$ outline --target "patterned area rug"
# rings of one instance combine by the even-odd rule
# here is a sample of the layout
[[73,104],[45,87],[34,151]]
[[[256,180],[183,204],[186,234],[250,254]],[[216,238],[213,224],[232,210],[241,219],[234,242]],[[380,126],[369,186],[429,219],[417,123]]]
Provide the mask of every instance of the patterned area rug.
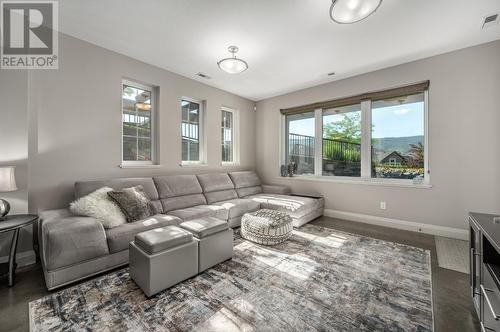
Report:
[[148,299],[129,277],[128,268],[94,279],[55,293],[30,303],[30,328],[34,331],[84,330],[107,331],[402,331],[433,331],[430,256],[427,250],[341,232],[312,225],[306,225],[295,231],[289,241],[273,247],[254,244],[235,235],[234,258]]

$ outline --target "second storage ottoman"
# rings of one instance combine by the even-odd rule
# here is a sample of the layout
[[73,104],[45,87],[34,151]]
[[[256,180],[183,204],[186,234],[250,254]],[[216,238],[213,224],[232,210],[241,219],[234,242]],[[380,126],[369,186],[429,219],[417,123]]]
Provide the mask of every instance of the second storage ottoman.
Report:
[[184,222],[179,225],[181,227],[192,233],[199,242],[198,255],[198,272],[200,273],[213,266],[224,261],[232,258],[233,252],[233,230],[228,227],[228,223],[226,221],[213,217],[205,217]]

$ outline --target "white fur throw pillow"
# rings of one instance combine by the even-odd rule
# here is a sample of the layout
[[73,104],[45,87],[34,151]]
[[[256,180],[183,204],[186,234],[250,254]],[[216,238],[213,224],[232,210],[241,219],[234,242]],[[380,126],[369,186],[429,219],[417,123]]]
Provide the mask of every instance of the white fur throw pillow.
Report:
[[104,228],[111,228],[127,223],[126,218],[118,205],[106,194],[114,189],[108,187],[103,187],[85,196],[78,199],[70,204],[70,211],[77,215],[92,217],[98,219],[102,224]]

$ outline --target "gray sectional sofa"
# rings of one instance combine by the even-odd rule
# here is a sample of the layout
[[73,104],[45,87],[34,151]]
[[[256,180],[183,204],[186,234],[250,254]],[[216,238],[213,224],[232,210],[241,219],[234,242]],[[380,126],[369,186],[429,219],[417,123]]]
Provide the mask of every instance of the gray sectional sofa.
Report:
[[75,198],[82,197],[104,186],[108,186],[115,189],[121,189],[141,184],[154,204],[157,214],[143,220],[118,226],[110,229],[105,229],[99,221],[94,218],[72,215],[69,209],[50,210],[41,212],[38,231],[41,260],[47,287],[50,290],[128,263],[128,248],[135,235],[147,230],[170,225],[177,225],[196,218],[212,216],[227,221],[230,227],[238,227],[243,214],[263,208],[275,209],[287,212],[292,217],[294,226],[298,227],[322,215],[324,207],[324,200],[291,195],[288,187],[262,184],[256,173],[247,171],[229,173],[194,175],[175,175],[140,178],[123,178],[99,181],[75,182]]

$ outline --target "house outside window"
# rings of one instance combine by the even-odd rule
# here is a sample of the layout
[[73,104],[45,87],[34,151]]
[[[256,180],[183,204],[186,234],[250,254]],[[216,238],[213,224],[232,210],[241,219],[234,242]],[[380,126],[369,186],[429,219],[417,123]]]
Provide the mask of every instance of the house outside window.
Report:
[[156,92],[157,88],[139,83],[126,80],[122,80],[122,166],[145,165],[153,165],[156,160],[155,145],[156,147],[155,136]]
[[296,170],[295,175],[307,175],[324,178],[347,179],[365,181],[385,181],[402,183],[429,184],[429,179],[427,130],[427,104],[428,82],[331,101],[282,110],[285,131],[283,165],[293,163]]

